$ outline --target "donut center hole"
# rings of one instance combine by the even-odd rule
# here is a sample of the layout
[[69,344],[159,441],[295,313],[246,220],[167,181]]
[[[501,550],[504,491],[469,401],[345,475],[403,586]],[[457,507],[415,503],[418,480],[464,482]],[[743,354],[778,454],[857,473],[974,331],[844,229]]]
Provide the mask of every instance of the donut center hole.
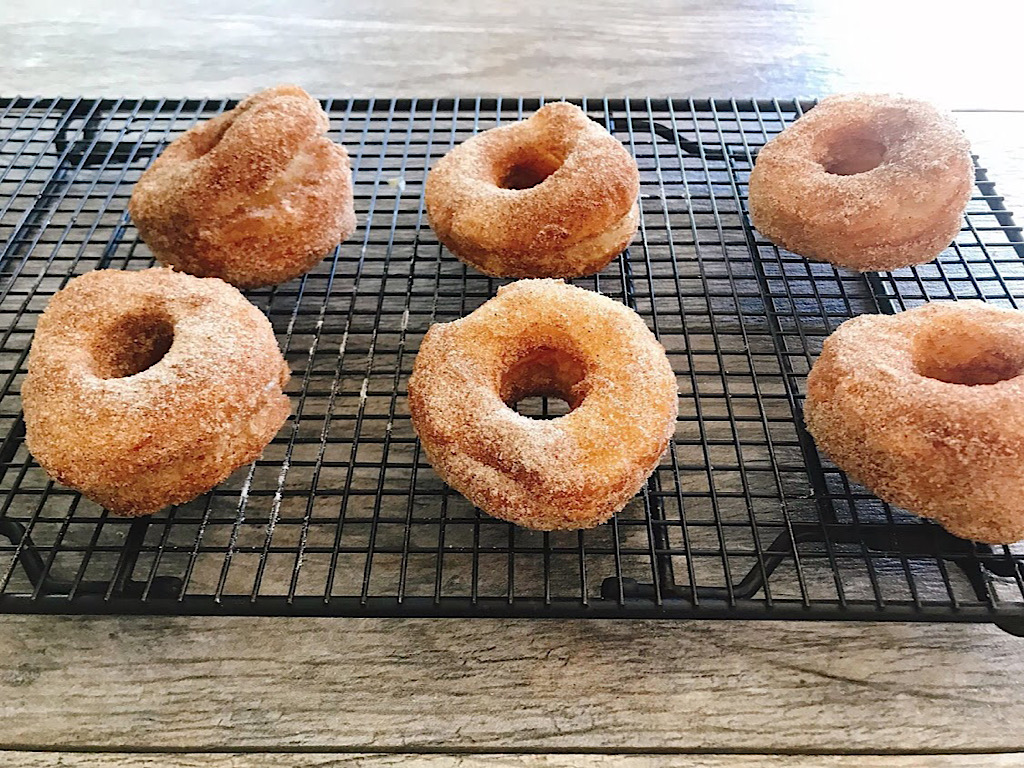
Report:
[[867,172],[881,165],[886,156],[886,146],[877,134],[869,129],[861,129],[840,134],[827,147],[821,163],[829,174],[847,176]]
[[1001,344],[999,339],[987,338],[984,332],[977,334],[964,334],[944,333],[937,329],[934,333],[920,335],[916,340],[913,353],[915,369],[920,375],[947,383],[970,386],[991,385],[1014,378],[1024,372],[1024,356],[1008,354],[1006,344]]
[[1020,374],[1020,365],[997,352],[976,352],[960,360],[931,360],[918,366],[918,373],[926,377],[949,383],[971,386],[994,384],[1011,379]]
[[544,420],[551,420],[568,414],[572,410],[564,399],[554,396],[532,396],[523,398],[512,406],[516,412],[531,419]]
[[108,379],[124,378],[138,374],[154,366],[167,354],[174,340],[173,326],[168,316],[155,312],[137,312],[123,315],[102,329],[96,340],[93,351],[95,373],[99,378]]
[[530,189],[542,183],[560,167],[563,161],[552,155],[533,150],[525,149],[519,153],[504,165],[499,175],[498,186],[505,189],[516,190]]
[[504,403],[524,416],[539,419],[553,419],[567,414],[580,405],[586,396],[585,379],[585,369],[581,361],[569,352],[548,347],[542,347],[531,351],[514,362],[502,376],[499,386],[499,394]]
[[198,158],[203,156],[211,151],[218,145],[235,121],[234,117],[221,122],[217,127],[212,130],[208,129],[200,133],[193,146],[194,158]]

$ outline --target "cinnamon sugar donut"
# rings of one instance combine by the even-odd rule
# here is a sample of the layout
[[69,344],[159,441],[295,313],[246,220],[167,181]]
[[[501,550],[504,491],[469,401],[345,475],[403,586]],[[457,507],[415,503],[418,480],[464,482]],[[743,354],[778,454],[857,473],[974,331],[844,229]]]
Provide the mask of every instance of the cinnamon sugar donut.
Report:
[[138,517],[193,498],[224,480],[235,469],[256,459],[289,415],[289,401],[281,390],[290,376],[267,318],[234,288],[218,279],[202,279],[160,268],[137,272],[95,271],[76,278],[52,298],[39,320],[30,352],[22,396],[28,450],[48,474],[119,515]]
[[1009,543],[1024,539],[1024,313],[973,301],[932,303],[894,315],[862,315],[845,322],[829,337],[808,378],[805,417],[808,428],[818,444],[836,464],[887,502],[933,519],[955,535],[990,543]]
[[194,127],[170,144],[137,181],[128,208],[140,235],[161,263],[194,275],[219,277],[239,287],[255,287],[283,282],[305,273],[355,230],[351,171],[345,149],[326,138],[329,122],[319,103],[298,86],[278,86],[251,96],[230,111]]
[[[413,425],[433,467],[446,482],[489,514],[536,530],[567,530],[595,527],[623,508],[655,468],[674,431],[677,409],[677,382],[664,350],[637,314],[616,301],[555,280],[525,280],[500,288],[496,296],[459,321],[433,325],[423,339],[409,383],[409,405]],[[572,412],[552,420],[535,420],[514,412],[509,405],[534,394],[564,398]]]
[[956,236],[973,187],[974,173],[967,140],[951,118],[924,101],[886,95],[849,94],[828,97],[761,148],[749,180],[749,206],[753,225],[773,242],[803,256],[862,271],[894,269],[932,261]]
[[530,118],[511,125],[490,129],[463,142],[442,158],[427,175],[425,198],[428,219],[439,240],[463,261],[488,275],[503,277],[575,277],[598,272],[627,247],[638,227],[639,174],[636,163],[619,141],[577,107],[564,101],[545,105]]

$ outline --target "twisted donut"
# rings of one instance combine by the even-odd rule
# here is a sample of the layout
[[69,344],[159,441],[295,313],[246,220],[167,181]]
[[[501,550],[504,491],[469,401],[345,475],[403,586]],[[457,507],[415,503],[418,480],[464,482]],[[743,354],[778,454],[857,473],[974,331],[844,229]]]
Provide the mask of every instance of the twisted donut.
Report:
[[222,482],[233,470],[256,459],[289,415],[289,401],[281,390],[290,376],[267,318],[234,288],[218,279],[202,279],[160,268],[137,272],[95,271],[76,278],[54,296],[39,320],[30,352],[22,396],[28,449],[48,474],[119,515],[138,517],[190,499]]
[[973,187],[974,173],[967,140],[951,119],[926,102],[884,95],[849,94],[828,97],[760,149],[749,183],[749,206],[753,225],[770,240],[803,256],[862,271],[894,269],[924,263],[936,257],[956,236]]
[[[674,432],[677,409],[677,382],[664,350],[637,314],[616,301],[555,280],[525,280],[500,288],[496,296],[459,321],[433,325],[423,339],[408,386],[411,421],[437,474],[476,505],[495,516],[537,530],[594,528],[622,509],[654,469]],[[565,399],[572,412],[552,420],[534,420],[515,412],[508,406],[530,395],[556,396]]]
[[547,104],[527,120],[477,134],[449,152],[429,172],[424,196],[429,220],[440,241],[461,260],[488,275],[504,277],[575,277],[598,272],[626,247],[635,235],[639,219],[639,175],[636,163],[620,142],[573,104],[562,102]]
[[305,273],[355,230],[351,173],[345,149],[326,138],[328,118],[317,102],[298,86],[278,86],[251,96],[230,111],[194,127],[170,144],[142,175],[132,193],[128,209],[139,233],[161,263],[194,275],[219,277],[239,287],[255,287],[283,282]]
[[932,303],[894,315],[862,315],[844,322],[828,339],[809,376],[804,414],[809,432],[834,462],[884,500],[937,521],[955,535],[991,543],[1010,543],[1024,538],[1024,313],[995,307],[978,301]]

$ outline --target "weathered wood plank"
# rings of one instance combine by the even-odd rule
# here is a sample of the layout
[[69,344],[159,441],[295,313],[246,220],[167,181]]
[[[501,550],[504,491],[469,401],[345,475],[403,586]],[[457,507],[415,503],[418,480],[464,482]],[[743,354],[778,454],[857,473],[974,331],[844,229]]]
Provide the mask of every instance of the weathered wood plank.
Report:
[[686,755],[658,755],[632,756],[580,754],[546,755],[491,754],[481,755],[434,755],[358,753],[340,754],[307,753],[299,754],[157,754],[0,752],[0,765],[77,768],[115,768],[122,766],[141,768],[290,768],[297,766],[312,768],[333,768],[337,766],[410,766],[414,768],[486,768],[493,766],[544,768],[574,768],[578,766],[606,766],[618,768],[794,768],[919,768],[924,765],[934,768],[1014,768],[1024,763],[1024,754],[916,756],[812,756],[738,755],[720,756]]
[[323,95],[461,95],[483,93],[569,95],[818,95],[839,90],[900,90],[966,107],[1024,106],[1020,89],[1011,86],[1017,69],[1018,27],[1004,3],[932,4],[924,14],[918,5],[874,1],[851,4],[745,0],[741,2],[647,0],[478,2],[474,0],[450,0],[443,8],[416,0],[384,3],[254,0],[211,0],[201,3],[82,2],[56,5],[36,0],[6,0],[0,6],[0,66],[6,91],[103,95],[238,95],[281,81],[296,81]]
[[623,749],[843,751],[847,749],[1024,751],[1024,642],[990,627],[882,625],[544,621],[330,620],[6,617],[0,625],[0,746],[171,748],[189,750],[286,747],[409,750],[447,746],[478,749]]
[[[539,622],[454,622],[4,618],[0,623],[0,740],[9,745],[179,747],[463,747],[845,749],[1024,749],[1024,642],[987,627]],[[208,0],[201,4],[84,2],[55,6],[38,0],[8,0],[0,5],[0,63],[4,92],[169,95],[240,95],[277,81],[295,81],[320,94],[443,95],[481,93],[568,95],[814,95],[859,88],[901,90],[956,106],[1023,107],[1024,97],[1002,73],[1016,71],[1017,26],[1003,21],[999,4],[975,4],[969,12],[935,3],[926,14],[879,2],[853,4],[672,2],[483,2],[452,0],[440,15],[435,7],[412,0],[387,4]],[[0,764],[330,765],[356,756],[51,755],[2,753]],[[1021,201],[1021,116],[963,115],[961,120],[1004,193]],[[937,758],[696,757],[672,764],[703,766],[814,765],[1020,765],[1021,755]],[[985,51],[985,66],[937,41],[970,21],[970,43]],[[589,765],[598,757],[500,757],[506,764]],[[665,765],[665,758],[623,758],[625,765]],[[401,756],[357,756],[368,764],[388,764]],[[493,764],[491,757],[459,757],[462,765]],[[446,758],[420,758],[428,766]]]

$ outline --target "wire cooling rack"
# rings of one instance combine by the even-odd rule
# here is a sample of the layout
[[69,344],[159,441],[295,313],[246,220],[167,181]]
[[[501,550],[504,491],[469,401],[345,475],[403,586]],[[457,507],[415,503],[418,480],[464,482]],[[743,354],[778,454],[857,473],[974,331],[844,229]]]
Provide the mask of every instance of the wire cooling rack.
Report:
[[[818,455],[799,416],[806,374],[825,337],[848,317],[867,312],[895,312],[932,300],[976,298],[1014,307],[1024,295],[1024,243],[981,166],[975,195],[956,241],[933,264],[868,277],[811,262],[777,248],[753,231],[746,216],[747,176],[759,146],[813,104],[789,101],[582,101],[583,108],[624,142],[641,167],[642,222],[635,244],[598,275],[574,282],[634,307],[663,342],[678,377],[680,414],[672,446],[642,492],[609,524],[584,532],[536,533],[484,515],[444,485],[427,464],[410,425],[405,387],[418,346],[430,323],[459,319],[493,295],[501,282],[466,268],[440,246],[424,218],[423,181],[429,164],[475,132],[519,119],[540,106],[531,100],[326,101],[332,134],[352,155],[359,229],[303,279],[247,294],[270,318],[292,370],[293,415],[261,459],[196,501],[138,520],[119,519],[48,478],[25,450],[19,391],[35,321],[51,296],[74,276],[97,268],[142,269],[154,262],[126,214],[132,184],[157,154],[187,127],[233,106],[229,101],[35,99],[0,99],[0,608],[10,612],[409,616],[664,617],[994,621],[1010,631],[1024,632],[1024,548],[978,546],[880,502]],[[558,403],[535,398],[518,405],[539,419],[559,415]]]

